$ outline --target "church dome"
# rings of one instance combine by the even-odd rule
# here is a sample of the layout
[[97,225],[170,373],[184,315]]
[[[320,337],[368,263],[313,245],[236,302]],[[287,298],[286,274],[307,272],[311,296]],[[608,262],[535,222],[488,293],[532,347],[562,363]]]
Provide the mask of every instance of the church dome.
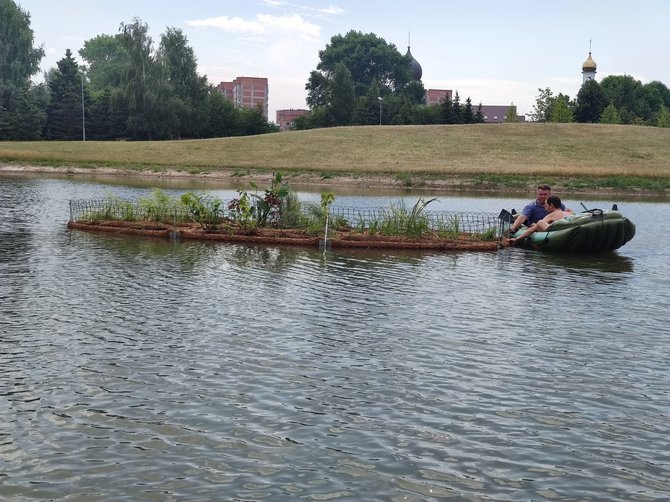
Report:
[[584,62],[582,66],[582,70],[586,72],[595,71],[597,67],[595,62],[592,58],[591,56],[591,52],[589,52],[589,55],[585,62]]
[[420,81],[422,76],[422,68],[418,61],[415,60],[410,51],[409,45],[407,52],[405,56],[410,62],[410,66],[411,74],[414,80]]

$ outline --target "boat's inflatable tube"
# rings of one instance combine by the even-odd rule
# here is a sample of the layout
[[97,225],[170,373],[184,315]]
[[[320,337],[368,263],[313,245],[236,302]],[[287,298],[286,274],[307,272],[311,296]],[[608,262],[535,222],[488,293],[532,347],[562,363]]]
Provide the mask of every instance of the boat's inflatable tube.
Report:
[[[599,209],[593,209],[552,223],[545,232],[536,232],[518,244],[540,250],[556,252],[587,253],[617,250],[634,237],[636,229],[634,223],[615,210],[604,211]],[[515,237],[522,234],[526,228],[522,228],[511,237]]]

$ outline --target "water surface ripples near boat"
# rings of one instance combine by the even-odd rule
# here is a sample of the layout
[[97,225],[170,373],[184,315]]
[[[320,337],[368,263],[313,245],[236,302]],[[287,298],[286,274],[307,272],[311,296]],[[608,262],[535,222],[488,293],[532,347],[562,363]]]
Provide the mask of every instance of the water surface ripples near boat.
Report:
[[[87,500],[609,500],[666,500],[670,491],[670,371],[670,333],[667,326],[669,259],[665,203],[623,203],[620,209],[638,224],[637,237],[616,253],[586,257],[546,255],[523,250],[442,253],[335,251],[166,241],[68,231],[67,199],[96,197],[109,192],[132,196],[149,190],[59,179],[22,177],[0,179],[0,498]],[[455,205],[510,206],[520,201],[458,199]]]

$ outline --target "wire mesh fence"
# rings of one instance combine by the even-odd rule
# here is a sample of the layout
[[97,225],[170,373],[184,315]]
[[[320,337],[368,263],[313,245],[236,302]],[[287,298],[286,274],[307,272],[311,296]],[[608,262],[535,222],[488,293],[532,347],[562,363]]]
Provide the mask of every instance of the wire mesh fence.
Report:
[[[410,209],[391,207],[350,207],[334,206],[329,208],[329,218],[331,225],[337,228],[350,228],[360,230],[379,230],[385,226],[401,229],[419,225],[428,230],[437,232],[479,234],[492,233],[497,236],[503,235],[503,224],[496,213],[478,212],[430,211],[424,210],[417,213]],[[70,221],[99,220],[149,221],[176,225],[186,222],[194,221],[193,215],[186,206],[175,202],[159,206],[135,201],[129,201],[117,199],[95,199],[91,200],[70,200]],[[273,226],[287,228],[318,224],[325,220],[324,214],[314,210],[314,204],[303,203],[298,210],[281,213],[271,220]],[[224,210],[221,218],[232,216]],[[227,208],[229,201],[225,201],[222,207]]]
[[185,206],[175,203],[168,204],[161,206],[145,204],[139,201],[129,201],[118,199],[93,199],[89,200],[70,200],[69,204],[71,221],[93,220],[153,221],[171,224],[176,224],[191,221],[190,213]]
[[420,220],[430,229],[434,231],[454,231],[464,233],[484,233],[493,228],[498,229],[500,225],[497,214],[482,212],[428,211],[423,211],[416,215],[410,210],[404,210],[395,208],[379,207],[358,208],[352,207],[332,207],[329,212],[331,220],[336,224],[340,220],[347,223],[352,228],[368,229],[380,225],[384,222],[389,222],[401,225],[413,219]]

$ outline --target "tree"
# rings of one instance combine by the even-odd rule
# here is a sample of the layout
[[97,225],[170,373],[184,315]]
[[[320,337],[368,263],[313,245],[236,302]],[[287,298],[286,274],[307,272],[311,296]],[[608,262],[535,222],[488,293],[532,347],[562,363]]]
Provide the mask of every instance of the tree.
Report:
[[570,123],[574,121],[574,115],[567,96],[559,95],[564,97],[555,99],[551,107],[551,115],[548,120],[553,123]]
[[395,116],[393,123],[398,124],[407,125],[416,124],[418,119],[417,106],[411,102],[409,98],[405,96],[400,99],[402,100],[400,108],[398,112]]
[[262,104],[252,108],[248,107],[236,108],[240,115],[240,123],[242,128],[241,135],[255,135],[268,133],[276,130],[273,125],[272,127],[265,118]]
[[381,94],[386,95],[400,90],[411,81],[409,62],[396,48],[393,44],[388,44],[382,39],[372,33],[366,34],[352,30],[344,36],[339,35],[333,36],[324,50],[319,51],[319,62],[316,69],[311,72],[305,88],[308,92],[307,103],[310,108],[321,106],[327,106],[329,82],[332,78],[338,63],[343,63],[349,71],[355,87],[357,97],[367,95],[370,87],[376,83],[380,88]]
[[469,96],[466,100],[466,102],[465,106],[463,110],[463,122],[466,124],[471,124],[475,122],[475,115],[474,115],[472,106],[471,99]]
[[531,120],[538,122],[546,122],[550,120],[551,113],[550,109],[554,101],[553,93],[549,87],[544,89],[538,88],[539,94],[536,99],[536,102],[533,108],[535,110],[531,114]]
[[211,88],[206,100],[206,108],[208,112],[207,120],[204,132],[204,136],[209,137],[222,137],[240,135],[242,130],[241,119],[233,103],[224,97],[222,93],[215,89]]
[[0,139],[31,139],[39,137],[44,121],[44,103],[40,101],[40,93],[30,81],[30,77],[38,72],[40,62],[44,55],[43,47],[35,48],[33,31],[30,27],[30,15],[11,0],[0,0]]
[[597,123],[606,105],[605,96],[603,91],[597,81],[593,80],[587,80],[582,86],[577,96],[577,106],[575,116],[577,122]]
[[360,97],[356,101],[352,122],[354,125],[372,125],[379,122],[379,101],[377,97],[368,95]]
[[87,64],[87,76],[90,86],[94,90],[120,88],[124,80],[124,75],[130,62],[128,52],[124,46],[122,34],[112,35],[99,35],[84,42],[83,48],[79,50],[79,54]]
[[8,103],[8,108],[0,108],[0,139],[25,140],[32,140],[39,139],[46,119],[44,110],[48,101],[48,92],[44,90],[43,86],[34,86],[26,83],[20,86],[0,86],[0,103],[4,102]]
[[162,124],[161,119],[166,118],[161,116],[158,75],[152,52],[153,42],[148,33],[148,25],[136,17],[130,25],[122,23],[120,29],[123,46],[129,56],[129,63],[124,74],[122,82],[127,103],[129,115],[127,121],[127,131],[135,139],[158,139],[161,135],[158,129]]
[[17,86],[28,81],[31,76],[38,72],[40,62],[44,55],[44,51],[42,47],[37,48],[33,47],[34,39],[33,31],[30,27],[30,14],[19,7],[13,0],[0,0],[0,49],[0,83],[4,84],[11,83]]
[[517,106],[512,103],[508,109],[505,116],[505,122],[510,123],[517,123],[519,122],[519,118],[517,112]]
[[47,116],[46,131],[47,139],[70,140],[81,139],[83,135],[82,106],[82,85],[81,81],[82,75],[78,63],[73,59],[71,50],[67,49],[64,57],[57,62],[57,69],[53,70],[48,74],[47,83],[52,96],[46,111]]
[[454,107],[451,99],[449,95],[447,94],[441,104],[440,123],[445,124],[453,124],[457,123],[458,118],[454,112]]
[[354,113],[355,99],[355,93],[354,84],[349,71],[343,63],[338,63],[329,84],[328,97],[328,110],[331,120],[333,126],[350,125]]
[[485,123],[485,119],[483,114],[481,101],[477,107],[477,111],[475,114],[475,123]]
[[398,91],[401,96],[408,99],[411,104],[416,105],[424,105],[426,92],[425,88],[422,82],[413,80],[406,85],[400,90]]
[[462,116],[462,107],[460,103],[460,97],[458,91],[455,91],[452,102],[453,113],[452,114],[454,124],[459,124],[463,123]]
[[666,128],[670,127],[670,111],[665,105],[661,105],[661,106],[657,122],[657,126]]
[[168,28],[166,32],[162,34],[159,48],[156,57],[156,61],[160,68],[161,82],[167,84],[170,96],[171,126],[171,136],[179,138],[183,136],[192,137],[199,137],[202,132],[206,114],[203,106],[207,91],[207,82],[206,77],[200,77],[197,73],[197,61],[192,48],[188,46],[188,40],[178,28]]
[[607,103],[613,103],[618,110],[625,109],[632,112],[632,116],[636,116],[636,95],[637,89],[641,87],[641,83],[632,77],[627,75],[611,75],[604,78],[600,85],[603,94]]
[[618,112],[616,108],[613,103],[610,103],[604,110],[600,118],[599,122],[605,124],[620,124],[621,120]]

